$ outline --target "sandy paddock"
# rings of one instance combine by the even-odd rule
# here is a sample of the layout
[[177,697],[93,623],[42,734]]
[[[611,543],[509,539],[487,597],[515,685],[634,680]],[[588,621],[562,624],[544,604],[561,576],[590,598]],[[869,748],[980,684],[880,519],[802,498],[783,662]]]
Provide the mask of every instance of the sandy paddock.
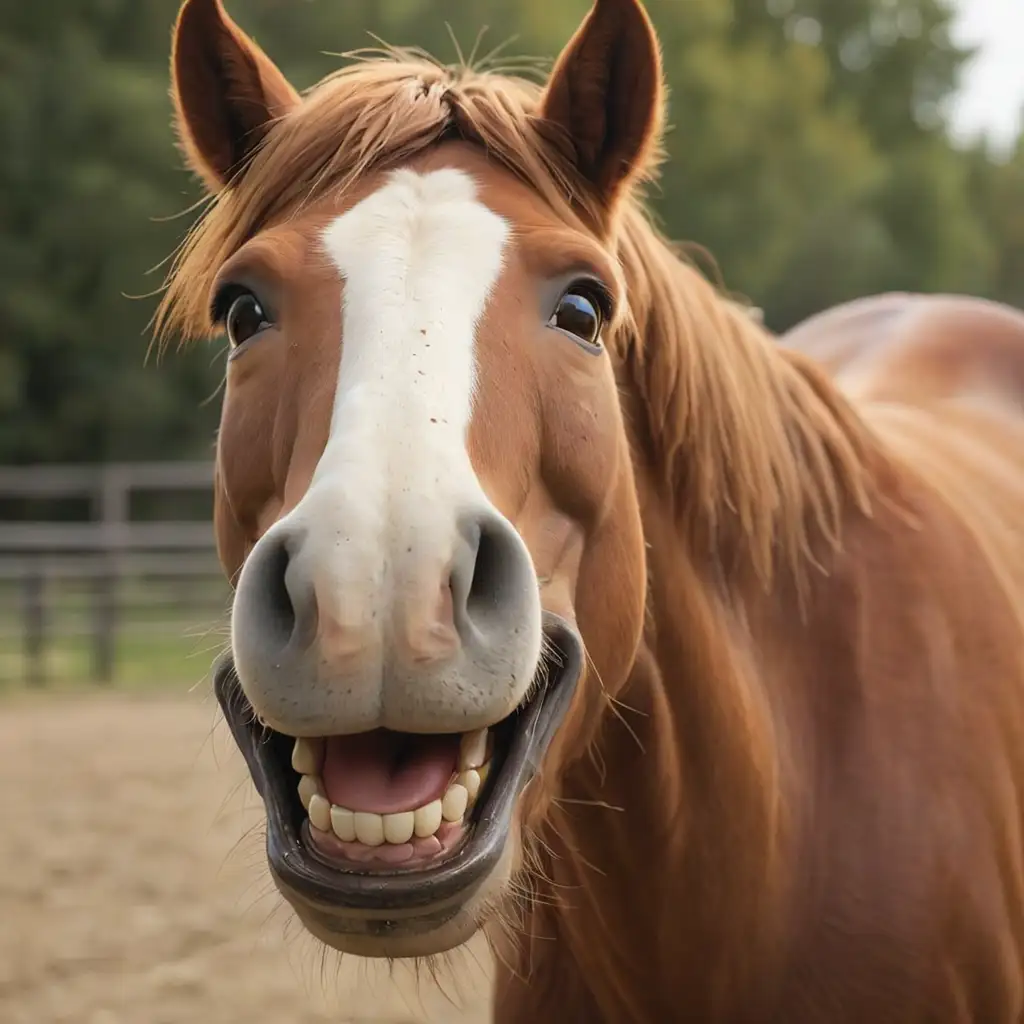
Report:
[[399,968],[392,978],[384,965],[327,955],[300,927],[270,885],[264,866],[258,799],[210,696],[185,697],[65,696],[6,698],[0,703],[0,1021],[9,1024],[337,1024],[352,1022],[483,1024],[487,1019],[486,953],[479,945],[459,954],[445,975],[444,990]]

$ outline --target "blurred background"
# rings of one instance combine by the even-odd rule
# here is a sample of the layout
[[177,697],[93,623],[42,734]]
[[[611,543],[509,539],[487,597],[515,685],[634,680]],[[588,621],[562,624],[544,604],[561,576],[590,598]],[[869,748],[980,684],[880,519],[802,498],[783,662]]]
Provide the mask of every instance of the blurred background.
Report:
[[[211,878],[240,832],[239,818],[219,818],[208,743],[213,708],[186,696],[223,643],[228,594],[215,562],[209,518],[210,465],[225,351],[219,343],[147,359],[148,325],[167,258],[191,221],[199,190],[179,162],[170,126],[167,61],[177,0],[6,0],[0,14],[0,769],[7,795],[25,790],[20,816],[8,807],[0,860],[34,843],[45,851],[34,883],[12,880],[0,900],[0,1019],[18,1021],[272,1020],[277,997],[295,1020],[322,1020],[271,944],[243,1019],[231,955],[249,972],[261,929],[236,926],[237,906]],[[1019,0],[646,0],[661,36],[671,91],[669,158],[653,203],[668,234],[700,245],[707,272],[764,309],[768,325],[779,332],[832,303],[882,290],[964,291],[1024,306],[1024,59],[1024,4]],[[553,58],[590,5],[582,0],[231,0],[227,7],[302,89],[338,65],[338,53],[384,40],[421,46],[447,62],[466,54]],[[157,833],[119,861],[96,837],[101,812],[121,823],[174,820],[177,846]],[[37,818],[47,772],[53,786],[73,787],[45,829]],[[94,850],[94,871],[77,884],[84,849]],[[210,911],[201,921],[187,916],[198,904]]]

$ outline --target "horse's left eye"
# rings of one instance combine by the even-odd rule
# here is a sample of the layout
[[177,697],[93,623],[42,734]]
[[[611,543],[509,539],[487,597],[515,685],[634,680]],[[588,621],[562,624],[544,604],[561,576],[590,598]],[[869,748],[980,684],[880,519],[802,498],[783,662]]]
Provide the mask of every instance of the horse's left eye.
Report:
[[549,325],[569,334],[590,347],[601,347],[600,334],[603,323],[603,316],[599,303],[582,289],[574,288],[565,293],[561,298]]
[[225,319],[225,323],[230,344],[234,350],[268,326],[269,322],[261,304],[254,294],[248,291],[242,291],[231,303]]

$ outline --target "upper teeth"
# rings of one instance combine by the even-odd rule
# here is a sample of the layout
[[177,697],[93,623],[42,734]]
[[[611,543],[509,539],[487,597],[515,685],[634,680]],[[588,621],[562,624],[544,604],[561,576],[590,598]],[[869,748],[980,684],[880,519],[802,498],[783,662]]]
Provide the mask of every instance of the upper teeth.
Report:
[[314,775],[319,772],[323,759],[325,744],[323,739],[297,738],[293,748],[291,764],[295,771],[302,775]]
[[462,735],[457,773],[442,797],[414,810],[382,815],[370,812],[357,812],[329,803],[320,774],[326,745],[324,739],[296,738],[292,754],[292,766],[301,776],[298,786],[299,796],[313,826],[321,831],[332,832],[339,840],[376,846],[386,843],[398,845],[410,842],[413,837],[426,838],[435,834],[444,822],[459,822],[472,805],[489,770],[487,759],[488,730],[484,729]]
[[459,766],[461,770],[478,768],[486,762],[488,730],[482,729],[463,734],[460,741],[460,757]]

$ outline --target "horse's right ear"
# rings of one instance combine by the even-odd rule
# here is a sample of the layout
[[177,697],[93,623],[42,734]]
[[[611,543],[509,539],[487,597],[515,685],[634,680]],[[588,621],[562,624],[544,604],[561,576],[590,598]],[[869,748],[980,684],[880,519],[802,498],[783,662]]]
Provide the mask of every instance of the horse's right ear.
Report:
[[542,100],[542,117],[554,130],[554,142],[562,148],[600,203],[608,210],[629,183],[652,172],[660,144],[665,102],[661,58],[656,33],[639,0],[595,0],[593,7],[556,62]]
[[202,178],[211,192],[218,192],[236,176],[265,137],[272,123],[301,102],[297,93],[277,67],[249,37],[228,16],[220,0],[184,0],[174,30],[171,65],[176,128],[189,166]]

